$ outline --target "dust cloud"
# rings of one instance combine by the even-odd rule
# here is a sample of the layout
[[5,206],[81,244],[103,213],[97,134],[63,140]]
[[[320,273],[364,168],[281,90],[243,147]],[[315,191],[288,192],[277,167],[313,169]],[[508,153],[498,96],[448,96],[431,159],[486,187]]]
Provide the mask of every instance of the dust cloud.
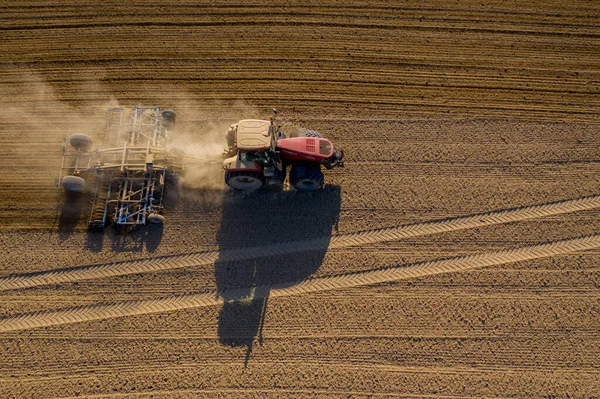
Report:
[[222,168],[223,152],[226,148],[225,134],[229,126],[241,119],[260,118],[267,118],[266,114],[261,115],[258,110],[241,102],[236,102],[232,104],[222,104],[212,101],[208,104],[195,100],[193,93],[187,93],[175,101],[170,101],[169,108],[177,112],[177,120],[175,128],[169,142],[169,149],[175,153],[181,153],[185,159],[181,182],[182,186],[194,189],[204,189],[221,191],[225,189],[224,178],[224,172]]
[[10,131],[10,126],[19,125],[24,133],[24,142],[32,142],[28,139],[39,141],[41,131],[44,142],[52,141],[58,144],[63,137],[68,137],[74,133],[84,133],[95,139],[99,138],[103,132],[106,115],[104,111],[108,107],[120,106],[118,101],[109,94],[104,93],[99,82],[80,82],[70,83],[69,91],[74,85],[77,92],[81,93],[83,98],[103,93],[101,97],[85,102],[75,102],[63,94],[63,87],[58,84],[47,82],[41,75],[28,71],[24,71],[14,84],[0,86],[0,105],[2,109],[0,120],[4,130]]
[[[184,169],[179,177],[181,186],[193,189],[207,189],[220,191],[224,189],[222,155],[226,146],[225,133],[230,125],[241,119],[259,118],[264,119],[268,117],[269,108],[260,111],[240,101],[226,103],[217,101],[201,102],[195,93],[183,92],[162,101],[140,99],[137,103],[123,103],[113,96],[108,88],[102,85],[100,80],[93,81],[69,82],[67,88],[64,83],[47,81],[43,75],[30,71],[23,71],[12,85],[0,86],[0,125],[3,133],[10,134],[11,126],[19,125],[20,143],[14,147],[13,152],[56,151],[56,173],[60,164],[60,147],[64,139],[68,139],[73,133],[85,133],[94,139],[94,148],[101,148],[107,116],[106,110],[110,107],[124,107],[126,112],[137,105],[150,106],[160,106],[162,111],[169,109],[177,113],[176,125],[170,135],[168,150],[184,157]],[[75,85],[78,101],[72,101],[73,96],[65,94],[73,91]]]

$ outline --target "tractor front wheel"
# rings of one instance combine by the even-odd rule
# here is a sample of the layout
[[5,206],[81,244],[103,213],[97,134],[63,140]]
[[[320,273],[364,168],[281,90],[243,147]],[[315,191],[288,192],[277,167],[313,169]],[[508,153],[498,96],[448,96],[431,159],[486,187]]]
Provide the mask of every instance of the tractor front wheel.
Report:
[[254,191],[260,188],[264,185],[265,181],[264,175],[259,172],[248,172],[239,171],[235,172],[227,172],[225,175],[225,180],[226,184],[235,189],[242,191]]
[[324,177],[322,172],[320,169],[320,165],[316,164],[317,165],[295,165],[291,167],[289,178],[290,178],[290,184],[300,191],[314,191],[322,188],[324,184]]

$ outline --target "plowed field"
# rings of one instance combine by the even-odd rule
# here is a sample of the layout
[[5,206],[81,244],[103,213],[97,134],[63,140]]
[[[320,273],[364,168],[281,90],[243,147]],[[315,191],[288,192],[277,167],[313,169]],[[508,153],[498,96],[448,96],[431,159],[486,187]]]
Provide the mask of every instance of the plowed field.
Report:
[[[600,3],[596,1],[345,1],[173,1],[169,2],[13,1],[0,5],[0,398],[202,398],[206,397],[381,398],[600,398]],[[127,234],[87,232],[88,198],[69,199],[53,184],[60,170],[62,138],[79,131],[98,139],[103,135],[106,106],[156,105],[176,110],[181,144],[205,156],[206,145],[225,145],[223,135],[228,125],[242,118],[267,118],[275,106],[284,131],[300,126],[318,130],[345,150],[347,167],[325,172],[326,188],[316,193],[261,192],[240,198],[224,188],[220,166],[203,166],[184,175],[181,189],[170,197],[164,227],[148,226]]]

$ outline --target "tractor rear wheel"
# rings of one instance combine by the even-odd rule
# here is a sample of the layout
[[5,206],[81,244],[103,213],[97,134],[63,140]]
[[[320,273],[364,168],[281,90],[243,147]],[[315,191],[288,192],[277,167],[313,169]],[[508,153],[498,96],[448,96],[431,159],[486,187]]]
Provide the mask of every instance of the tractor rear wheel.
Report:
[[65,190],[66,191],[75,192],[79,193],[84,191],[85,185],[85,181],[83,178],[76,176],[65,176],[62,180],[62,186]]
[[260,188],[264,185],[265,181],[264,175],[259,172],[247,172],[238,171],[234,172],[227,172],[225,175],[225,180],[226,184],[235,189],[243,191],[254,191]]
[[320,169],[320,165],[316,164],[317,165],[295,165],[291,167],[290,174],[290,184],[300,191],[314,191],[322,188],[324,184],[324,177],[322,172]]
[[78,151],[87,151],[91,149],[93,142],[91,137],[87,135],[80,133],[76,133],[71,135],[69,141],[72,147],[73,147]]
[[314,130],[312,130],[304,128],[298,128],[290,134],[290,138],[302,137],[306,137],[323,138],[322,134]]

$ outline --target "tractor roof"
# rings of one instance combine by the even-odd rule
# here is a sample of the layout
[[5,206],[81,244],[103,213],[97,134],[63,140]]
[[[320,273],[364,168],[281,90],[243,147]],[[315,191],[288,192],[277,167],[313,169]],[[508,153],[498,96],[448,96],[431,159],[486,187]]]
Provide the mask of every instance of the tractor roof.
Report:
[[270,121],[262,120],[248,119],[239,121],[237,125],[236,138],[236,144],[238,149],[248,151],[257,151],[266,149],[270,146],[271,140],[271,131],[270,127],[271,125]]

